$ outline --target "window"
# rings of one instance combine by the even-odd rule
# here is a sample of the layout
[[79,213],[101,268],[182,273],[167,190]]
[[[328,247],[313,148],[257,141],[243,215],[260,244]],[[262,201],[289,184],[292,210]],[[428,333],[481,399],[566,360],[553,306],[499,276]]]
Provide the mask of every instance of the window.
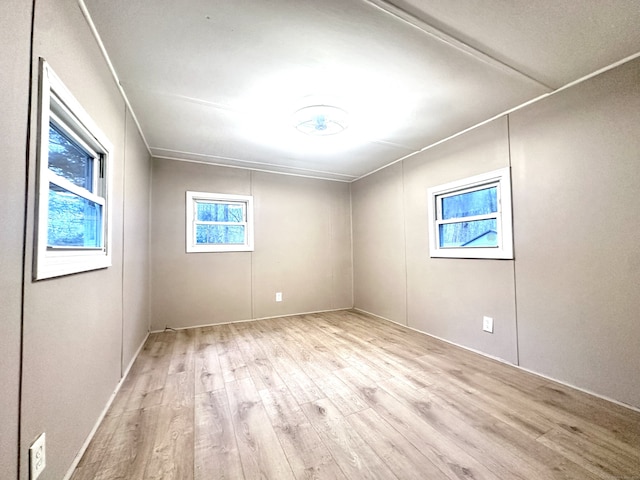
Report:
[[509,167],[495,171],[428,189],[429,205],[430,257],[475,258],[513,259],[511,199],[510,174]]
[[40,61],[40,107],[37,160],[38,164],[34,266],[34,276],[36,280],[107,267],[111,265],[111,219],[109,179],[112,146],[103,134],[45,61]]
[[186,252],[212,252],[253,251],[253,197],[249,196],[186,191]]

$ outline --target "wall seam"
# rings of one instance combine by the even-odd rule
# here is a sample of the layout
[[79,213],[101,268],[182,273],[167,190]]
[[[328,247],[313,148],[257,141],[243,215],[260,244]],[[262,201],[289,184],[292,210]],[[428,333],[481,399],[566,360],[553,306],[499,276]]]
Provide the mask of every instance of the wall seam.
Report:
[[407,226],[406,205],[405,182],[405,161],[400,162],[401,168],[401,177],[402,203],[403,233],[404,261],[405,287],[405,325],[409,327],[409,305],[408,282],[408,271],[407,248]]
[[125,280],[126,246],[125,241],[126,219],[126,187],[127,141],[127,107],[125,103],[124,108],[123,133],[122,176],[122,231],[121,235],[122,247],[121,274],[121,333],[120,356],[120,378],[122,378],[124,373],[124,346],[125,314]]
[[[520,366],[519,338],[518,319],[517,285],[516,264],[516,260],[517,258],[515,248],[515,230],[514,226],[515,220],[515,215],[513,205],[513,186],[511,180],[511,199],[512,207],[511,212],[513,250],[514,253],[512,262],[513,268],[513,278],[514,292],[513,296],[514,300],[514,313],[515,333],[516,365]],[[510,114],[506,115],[507,135],[508,156],[509,166],[509,174],[512,181],[512,153],[511,142],[510,119]]]
[[352,308],[355,308],[355,273],[354,250],[354,239],[353,216],[353,183],[349,183],[349,210],[350,232],[351,266],[351,304]]
[[[325,249],[326,254],[330,257],[330,256],[335,239],[335,234],[333,220],[334,216],[332,215],[334,207],[333,199],[330,200],[327,214],[327,218],[329,234],[329,240],[325,246],[326,250]],[[335,308],[337,303],[335,279],[336,265],[335,260],[331,262],[331,286],[329,294],[329,301],[331,308]]]
[[147,209],[147,289],[147,332],[151,332],[152,316],[152,287],[153,287],[151,267],[152,263],[151,258],[152,221],[152,190],[153,184],[154,158],[148,154],[147,179],[148,192],[147,197],[148,202]]
[[[255,210],[254,210],[253,223],[254,246],[254,250],[250,252],[250,286],[251,306],[251,310],[250,315],[252,319],[255,318],[255,303],[254,280],[254,254],[256,246],[255,245],[255,229],[256,219]],[[251,169],[249,172],[249,193],[253,198],[254,192],[253,187],[254,173]],[[254,203],[254,209],[255,209],[255,201]]]
[[25,308],[25,297],[26,291],[25,284],[27,280],[27,236],[28,200],[30,177],[30,165],[31,161],[30,152],[33,97],[34,69],[34,50],[35,22],[36,0],[32,0],[31,5],[31,12],[29,58],[28,90],[27,119],[24,163],[25,167],[24,186],[24,199],[22,247],[22,271],[20,299],[20,323],[19,344],[18,397],[17,445],[16,472],[21,479],[22,464],[21,460],[22,454],[22,436],[23,376],[24,340]]

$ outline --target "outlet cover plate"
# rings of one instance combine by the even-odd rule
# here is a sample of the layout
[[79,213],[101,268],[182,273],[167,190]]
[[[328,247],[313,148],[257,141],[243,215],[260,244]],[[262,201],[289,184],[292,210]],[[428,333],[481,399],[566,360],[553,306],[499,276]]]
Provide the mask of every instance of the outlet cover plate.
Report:
[[282,296],[282,292],[277,292],[275,295],[275,301],[278,302],[282,302],[283,297]]
[[494,323],[493,318],[487,316],[483,316],[483,331],[490,333],[493,333],[494,325]]
[[46,466],[45,434],[44,431],[32,444],[29,449],[30,480],[36,480],[45,468]]

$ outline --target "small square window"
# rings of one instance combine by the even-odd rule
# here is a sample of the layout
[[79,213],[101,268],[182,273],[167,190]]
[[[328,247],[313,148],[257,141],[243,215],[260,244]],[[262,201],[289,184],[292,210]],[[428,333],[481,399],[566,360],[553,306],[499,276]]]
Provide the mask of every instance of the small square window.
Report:
[[428,189],[429,203],[430,257],[513,259],[510,176],[509,168],[499,170]]
[[41,59],[39,136],[38,153],[38,197],[36,205],[37,224],[35,237],[34,276],[36,280],[107,267],[111,265],[110,242],[109,161],[112,148],[110,143],[44,60]]
[[186,252],[210,252],[253,251],[253,198],[249,196],[221,194],[187,191],[186,196]]

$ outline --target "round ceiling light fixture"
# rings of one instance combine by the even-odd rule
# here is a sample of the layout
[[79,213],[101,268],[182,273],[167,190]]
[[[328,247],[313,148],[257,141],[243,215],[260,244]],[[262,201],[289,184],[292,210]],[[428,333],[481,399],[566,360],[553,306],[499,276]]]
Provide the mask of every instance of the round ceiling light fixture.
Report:
[[294,115],[295,128],[299,131],[308,135],[315,136],[327,136],[337,134],[343,131],[347,128],[347,113],[343,110],[337,107],[328,105],[310,105],[302,108],[296,111]]

